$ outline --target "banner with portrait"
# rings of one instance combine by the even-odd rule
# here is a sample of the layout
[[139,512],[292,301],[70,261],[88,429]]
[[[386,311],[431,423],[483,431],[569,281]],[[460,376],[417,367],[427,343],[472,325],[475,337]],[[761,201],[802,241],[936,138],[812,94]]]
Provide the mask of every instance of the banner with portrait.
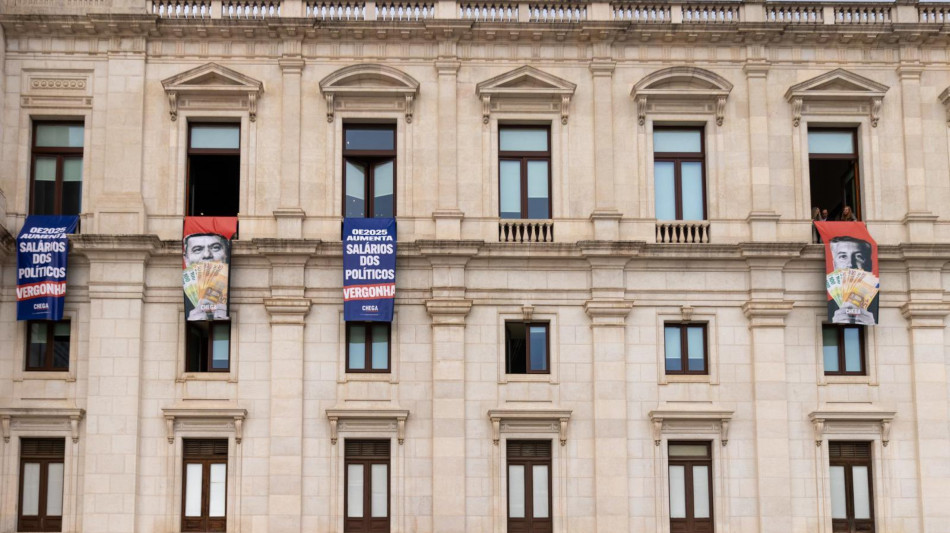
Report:
[[186,320],[191,321],[224,320],[229,318],[228,308],[229,296],[229,267],[231,256],[231,240],[237,229],[237,217],[185,217],[183,235],[183,270],[182,281]]
[[831,323],[844,324],[876,325],[878,321],[879,301],[879,281],[878,246],[869,234],[864,222],[814,222],[825,246],[826,266],[826,287],[828,298],[828,316]]
[[391,218],[345,218],[343,228],[343,270],[344,321],[375,321],[392,322],[395,293],[396,243],[396,221]]
[[74,233],[78,223],[78,216],[31,215],[27,217],[17,239],[17,284],[16,288],[17,306],[17,320],[62,320],[66,288],[68,249],[68,234]]

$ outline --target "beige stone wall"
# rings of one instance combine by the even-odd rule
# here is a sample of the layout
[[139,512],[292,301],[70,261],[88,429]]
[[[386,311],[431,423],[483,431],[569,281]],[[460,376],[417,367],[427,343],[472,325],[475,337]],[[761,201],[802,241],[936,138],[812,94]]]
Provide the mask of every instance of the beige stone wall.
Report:
[[[767,24],[764,4],[742,4],[739,24],[686,25],[681,4],[673,6],[674,24],[611,22],[610,4],[592,3],[582,24],[495,23],[455,20],[456,3],[438,2],[438,18],[415,22],[327,22],[304,19],[306,3],[286,0],[277,19],[179,21],[147,15],[151,2],[94,0],[67,2],[57,14],[40,0],[16,0],[0,8],[3,109],[0,118],[0,235],[17,233],[28,211],[31,122],[58,116],[85,121],[82,233],[73,238],[66,312],[73,329],[69,373],[23,372],[26,329],[15,317],[15,256],[12,241],[3,236],[0,293],[0,419],[9,414],[0,446],[0,533],[15,532],[19,436],[67,436],[64,532],[179,532],[183,437],[229,437],[228,532],[343,531],[343,443],[333,444],[327,409],[375,410],[382,421],[339,420],[338,437],[392,438],[392,530],[399,532],[504,532],[506,514],[505,439],[530,437],[553,440],[553,515],[556,532],[669,531],[666,441],[680,439],[712,440],[716,532],[831,532],[827,440],[872,441],[876,531],[938,533],[948,521],[950,423],[946,316],[950,311],[950,139],[941,94],[950,84],[950,52],[938,26],[920,23],[917,5],[892,6],[889,23],[856,27],[829,23],[838,8],[826,6],[823,26]],[[342,123],[363,120],[394,122],[397,133],[398,291],[390,375],[345,374],[339,243]],[[179,242],[184,204],[187,128],[191,119],[241,122],[241,238],[234,244],[231,369],[228,374],[185,374]],[[811,243],[807,141],[808,125],[857,127],[865,220],[880,246],[881,324],[867,331],[868,376],[835,378],[822,373],[821,325],[825,310],[823,249]],[[497,135],[499,124],[550,124],[554,243],[498,243]],[[706,138],[709,244],[658,244],[653,202],[652,129],[657,124],[702,124]],[[504,374],[504,322],[526,314],[551,323],[552,374],[526,377]],[[686,379],[663,375],[662,323],[686,316],[709,323],[710,375]],[[324,79],[355,64],[383,64],[417,81],[410,122],[403,93],[368,99],[345,86],[329,110]],[[701,93],[679,100],[661,86],[642,104],[630,93],[649,74],[670,67],[700,67],[731,85],[717,125],[717,97]],[[254,106],[241,96],[202,96],[200,83],[183,89],[173,109],[164,81],[212,62],[263,85]],[[841,95],[808,92],[798,126],[787,90],[838,68],[874,82]],[[490,97],[492,79],[527,65],[537,70],[517,88],[521,98]],[[490,412],[540,412],[534,424],[501,417],[495,444]],[[403,444],[392,410],[408,410]],[[677,78],[665,82],[680,90],[707,86]],[[552,412],[572,411],[563,435]],[[34,84],[34,80],[81,80],[71,86]],[[887,86],[875,113],[873,83]],[[810,415],[824,420],[821,447]],[[551,95],[572,85],[569,104]]]

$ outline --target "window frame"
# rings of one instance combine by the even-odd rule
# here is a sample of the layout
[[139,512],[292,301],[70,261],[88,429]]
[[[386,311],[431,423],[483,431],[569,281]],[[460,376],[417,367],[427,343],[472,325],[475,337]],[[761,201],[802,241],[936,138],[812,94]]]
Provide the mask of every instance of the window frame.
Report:
[[[232,320],[190,321],[185,320],[185,347],[184,372],[189,373],[230,373],[232,364],[231,358],[232,344]],[[198,369],[189,367],[189,365],[192,359],[190,347],[189,336],[191,328],[198,328],[202,324],[207,324],[208,329],[207,334],[207,344],[204,364],[206,365],[206,370],[201,370],[200,354],[196,359],[198,359]],[[228,355],[227,359],[228,365],[226,369],[215,369],[213,365],[214,357],[214,330],[225,327],[228,334]]]
[[[27,322],[26,329],[26,348],[24,364],[24,371],[29,372],[68,372],[70,364],[70,353],[72,349],[72,326],[70,318],[65,318],[59,321],[31,320]],[[48,324],[46,338],[46,354],[44,357],[44,365],[41,367],[33,367],[29,366],[30,359],[29,355],[32,342],[32,325],[35,323],[44,323]],[[54,366],[55,338],[55,325],[65,323],[69,331],[69,337],[67,355],[67,365],[63,367]]]
[[[192,188],[192,156],[233,156],[238,158],[238,172],[235,178],[238,191],[238,209],[240,209],[241,153],[243,147],[241,143],[242,131],[242,122],[224,121],[205,121],[199,120],[193,121],[189,120],[186,125],[185,206],[184,212],[186,216],[204,216],[195,212],[193,208]],[[194,127],[210,127],[232,126],[238,130],[238,145],[237,149],[205,148],[192,149],[192,132]],[[237,216],[238,212],[233,215],[220,215],[223,216]]]
[[[867,376],[868,372],[866,340],[867,328],[860,325],[823,323],[821,332],[822,334],[822,360],[823,372],[825,376]],[[860,371],[846,371],[846,357],[845,330],[851,328],[858,329],[858,340],[860,356]],[[824,366],[824,333],[826,329],[836,329],[837,341],[837,349],[838,371],[828,371]]]
[[[694,126],[684,125],[654,125],[652,135],[659,131],[697,131],[700,135],[700,152],[658,152],[654,145],[653,158],[654,191],[656,187],[656,162],[669,162],[674,164],[674,198],[675,220],[683,220],[682,162],[698,162],[701,166],[701,172],[703,215],[701,220],[705,221],[709,220],[707,195],[708,183],[706,159],[707,158],[705,125]],[[656,199],[654,193],[654,217],[656,212]]]
[[[372,465],[385,464],[387,468],[387,511],[385,532],[390,532],[392,524],[392,445],[390,440],[384,439],[344,439],[343,493],[343,533],[382,533],[377,529],[373,529],[371,522],[375,519],[372,515]],[[363,504],[364,516],[359,518],[349,518],[347,514],[349,501],[349,468],[351,464],[363,465]],[[348,455],[346,445],[350,443],[369,443],[378,444],[385,443],[387,447],[387,455]],[[354,521],[360,519],[363,523],[360,529],[354,529],[353,525],[348,525],[348,521]],[[381,521],[379,516],[374,520]]]
[[[506,526],[508,532],[531,533],[535,531],[535,522],[540,522],[539,532],[549,532],[553,530],[553,518],[554,514],[553,503],[553,444],[550,440],[542,439],[506,439],[505,444],[505,494]],[[510,507],[511,498],[510,493],[511,480],[509,472],[512,465],[519,466],[524,466],[524,490],[525,518],[512,518]],[[534,518],[534,483],[533,466],[547,466],[548,470],[547,480],[548,512],[548,518]],[[524,443],[548,443],[548,455],[544,457],[512,456],[510,452],[512,444],[522,444]],[[513,520],[517,521],[512,525]]]
[[[667,488],[669,492],[670,479],[669,468],[673,466],[684,466],[685,518],[673,518],[671,509],[672,503],[672,494],[669,494],[668,509],[670,520],[670,531],[675,532],[691,533],[697,531],[695,524],[698,520],[709,523],[709,529],[703,528],[702,531],[711,533],[715,531],[714,478],[712,450],[712,441],[669,440],[667,444]],[[694,517],[695,509],[693,498],[693,466],[708,466],[708,501],[709,517],[698,519]],[[675,456],[669,454],[670,446],[685,445],[691,446],[704,445],[708,454],[701,458],[697,456]]]
[[[554,218],[552,197],[553,187],[552,135],[550,124],[499,124],[497,130],[498,154],[497,168],[498,176],[498,217],[503,220],[550,220]],[[528,219],[528,176],[527,167],[529,161],[543,161],[547,163],[547,188],[548,218]],[[520,216],[516,219],[503,219],[501,210],[502,200],[501,167],[503,161],[520,161]],[[501,138],[503,131],[517,131],[538,130],[539,128],[545,130],[547,139],[547,151],[507,151],[502,149]]]
[[[505,374],[509,375],[525,375],[534,374],[545,375],[551,373],[551,359],[550,322],[541,320],[505,320],[504,324],[505,368]],[[525,329],[525,372],[511,372],[511,354],[509,350],[508,329],[508,324],[522,324]],[[527,329],[533,326],[544,326],[545,330],[545,370],[532,370],[530,363],[531,346],[530,335]]]
[[[664,341],[663,346],[663,367],[665,375],[709,375],[709,352],[708,323],[704,322],[679,322],[663,322]],[[701,327],[703,335],[703,371],[689,370],[689,358],[688,327]],[[680,332],[680,361],[682,370],[669,370],[666,366],[667,357],[666,353],[665,330],[670,327],[676,327]]]
[[[391,373],[392,369],[392,324],[389,322],[350,321],[345,323],[345,350],[344,354],[345,362],[345,373],[371,373],[382,374]],[[353,368],[350,365],[350,339],[352,326],[361,326],[367,329],[370,334],[364,335],[365,356],[365,360],[368,364],[363,369]],[[387,336],[387,357],[385,369],[373,369],[371,364],[372,354],[372,337],[371,330],[376,327],[385,327]]]
[[[346,165],[348,161],[360,164],[366,168],[364,179],[364,214],[363,218],[388,218],[369,215],[375,211],[375,165],[392,160],[392,189],[392,218],[397,217],[397,157],[398,147],[397,124],[384,122],[374,123],[348,122],[344,121],[342,128],[342,148],[341,152],[342,170],[342,187],[341,210],[342,216],[346,217],[347,180]],[[346,145],[346,136],[349,129],[391,131],[393,136],[393,146],[391,150],[347,150]]]
[[[62,531],[62,523],[66,505],[65,496],[66,488],[65,479],[66,475],[65,462],[65,438],[25,437],[20,437],[20,452],[18,474],[17,519],[16,531],[27,532],[57,532]],[[24,524],[23,505],[24,491],[25,465],[29,463],[40,463],[37,513],[36,517],[37,525]],[[49,464],[59,463],[63,464],[63,492],[62,501],[64,509],[62,514],[57,517],[52,517],[47,514],[48,496]],[[24,441],[59,441],[64,446],[62,455],[46,454],[24,455]]]
[[[29,214],[36,214],[36,195],[35,191],[36,175],[36,161],[38,157],[56,157],[56,168],[54,208],[52,213],[45,213],[51,215],[62,215],[63,186],[64,182],[64,162],[66,158],[73,159],[78,158],[84,165],[85,133],[85,120],[32,120],[32,126],[30,148],[30,167]],[[40,147],[36,144],[39,125],[48,126],[83,126],[84,134],[83,147]],[[82,181],[80,181],[79,211],[75,215],[82,213]]]
[[[829,479],[830,477],[831,467],[838,466],[844,467],[845,479],[845,501],[847,518],[843,519],[832,518],[832,531],[855,531],[855,523],[859,521],[870,524],[870,531],[876,531],[874,493],[873,447],[869,441],[829,441],[829,449],[828,453],[829,461]],[[855,519],[854,514],[853,466],[863,466],[867,468],[868,484],[868,497],[869,519]],[[832,449],[843,445],[860,445],[867,448],[867,458],[855,458],[833,457]],[[829,500],[829,515],[832,513]],[[837,521],[839,530],[834,526]],[[840,529],[843,521],[844,529]]]
[[[825,126],[808,126],[805,131],[805,149],[808,159],[809,173],[808,177],[810,197],[809,205],[814,204],[814,199],[811,195],[811,181],[812,177],[810,169],[812,160],[850,160],[854,173],[855,205],[850,206],[857,221],[862,221],[862,203],[859,148],[858,127]],[[852,140],[852,152],[848,154],[843,153],[825,154],[811,154],[808,135],[813,132],[836,133],[850,133]]]
[[[223,532],[227,530],[228,512],[228,480],[230,469],[230,453],[228,439],[214,438],[182,438],[182,445],[181,526],[181,532]],[[201,513],[200,517],[186,517],[187,495],[187,471],[190,464],[202,464]],[[225,474],[224,499],[224,517],[210,517],[210,473],[212,464],[224,464],[226,469]],[[214,441],[213,447],[223,442],[225,450],[229,450],[225,455],[215,454],[188,454],[187,445],[188,441]],[[216,520],[212,525],[212,518]]]

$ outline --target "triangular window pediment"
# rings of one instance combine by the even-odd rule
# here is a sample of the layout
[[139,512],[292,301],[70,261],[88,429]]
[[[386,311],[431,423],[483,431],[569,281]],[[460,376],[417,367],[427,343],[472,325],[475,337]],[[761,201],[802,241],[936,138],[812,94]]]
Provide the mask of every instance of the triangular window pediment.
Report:
[[559,113],[563,124],[567,123],[570,101],[576,89],[576,84],[529,66],[524,66],[476,84],[476,93],[483,104],[483,122],[488,123],[491,112],[503,111]]
[[651,113],[696,115],[707,114],[715,114],[717,125],[722,125],[726,100],[732,89],[732,83],[716,73],[697,67],[678,66],[664,69],[649,74],[634,86],[631,93],[637,103],[638,121],[640,125],[644,125],[647,114]]
[[362,64],[346,67],[338,70],[321,80],[320,89],[327,101],[327,120],[333,122],[335,111],[347,109],[351,107],[355,109],[384,111],[396,109],[404,111],[407,122],[411,123],[413,114],[413,103],[420,86],[419,82],[407,74],[394,68],[378,64]]
[[843,115],[866,114],[870,116],[872,127],[876,127],[883,98],[889,87],[844,69],[837,69],[792,86],[786,91],[785,98],[792,104],[793,116],[793,125],[797,127],[800,123],[802,115]]
[[248,111],[252,122],[256,119],[257,100],[263,92],[263,83],[260,81],[223,66],[213,63],[209,63],[163,80],[162,85],[169,99],[171,120],[176,120],[179,109],[235,109]]

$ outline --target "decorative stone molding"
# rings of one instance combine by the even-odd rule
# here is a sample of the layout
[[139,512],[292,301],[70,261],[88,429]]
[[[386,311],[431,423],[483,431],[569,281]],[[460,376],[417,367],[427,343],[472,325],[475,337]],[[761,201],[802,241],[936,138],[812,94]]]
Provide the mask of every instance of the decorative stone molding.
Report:
[[348,110],[361,111],[404,111],[407,124],[412,122],[414,111],[414,101],[420,86],[419,82],[404,72],[391,67],[379,64],[359,64],[340,69],[321,80],[319,84],[327,105],[327,122],[333,122],[336,111]]
[[903,317],[910,323],[910,327],[915,328],[937,328],[941,329],[945,327],[945,319],[950,313],[950,303],[938,302],[906,302],[900,309]]
[[944,105],[945,109],[946,118],[948,127],[950,127],[950,87],[948,87],[942,91],[938,97],[939,101]]
[[889,442],[890,426],[896,412],[881,410],[869,404],[856,405],[850,404],[844,404],[840,407],[823,406],[812,412],[808,416],[814,427],[816,447],[821,445],[826,435],[831,434],[839,435],[872,434],[879,434],[883,445],[887,446]]
[[877,127],[883,98],[889,87],[854,73],[839,68],[790,87],[785,94],[785,98],[792,106],[793,126],[798,127],[803,115],[831,116],[842,115],[869,115],[872,127]]
[[631,95],[635,100],[637,107],[638,122],[641,126],[645,124],[647,113],[654,113],[694,115],[715,114],[717,126],[722,126],[726,101],[733,87],[732,83],[715,73],[698,67],[677,66],[660,70],[647,75],[633,87]]
[[11,430],[30,432],[41,431],[46,432],[50,431],[63,432],[68,431],[73,443],[79,443],[79,423],[84,418],[85,410],[77,408],[57,408],[25,407],[23,408],[0,408],[0,432],[4,442],[10,442]]
[[93,74],[92,70],[76,70],[72,69],[52,70],[39,70],[25,69],[22,78],[20,105],[24,108],[70,108],[91,109],[93,98],[92,86]]
[[735,411],[705,405],[699,406],[693,404],[681,406],[669,406],[665,409],[650,410],[649,415],[652,425],[652,434],[655,445],[660,446],[663,435],[677,435],[705,433],[719,434],[722,447],[726,446],[729,438],[729,425]]
[[404,409],[384,408],[344,409],[327,409],[326,413],[330,424],[331,445],[337,445],[340,432],[388,432],[395,433],[400,445],[404,443],[405,437],[405,423],[411,411]]
[[476,85],[476,94],[482,103],[483,124],[488,124],[492,112],[549,113],[558,113],[564,126],[568,123],[570,103],[576,88],[576,84],[526,65],[519,68],[481,82]]
[[235,408],[162,408],[166,429],[166,437],[170,445],[174,442],[176,432],[184,430],[199,430],[203,432],[227,433],[234,435],[236,444],[241,444],[243,436],[243,425],[248,413],[245,409]]
[[590,300],[585,303],[584,307],[585,311],[595,326],[616,326],[621,327],[625,326],[625,319],[632,308],[634,302],[627,300]]
[[209,63],[174,76],[161,81],[169,101],[169,111],[172,122],[177,119],[179,109],[224,110],[246,110],[249,114],[249,120],[254,122],[256,118],[258,100],[264,91],[262,82],[230,69],[214,63]]
[[750,327],[783,327],[785,324],[785,318],[794,306],[794,301],[776,300],[765,300],[763,301],[753,300],[747,302],[742,305],[743,312],[750,321]]
[[492,424],[492,436],[493,444],[498,446],[501,433],[545,433],[550,434],[557,433],[561,446],[566,446],[568,424],[573,410],[548,408],[498,408],[487,411]]
[[425,305],[427,311],[431,317],[434,325],[464,325],[465,318],[471,309],[472,305],[472,301],[467,299],[443,298],[426,300]]
[[304,298],[266,298],[263,302],[266,310],[270,316],[272,324],[292,324],[303,325],[305,317],[309,312],[312,303],[310,299]]

